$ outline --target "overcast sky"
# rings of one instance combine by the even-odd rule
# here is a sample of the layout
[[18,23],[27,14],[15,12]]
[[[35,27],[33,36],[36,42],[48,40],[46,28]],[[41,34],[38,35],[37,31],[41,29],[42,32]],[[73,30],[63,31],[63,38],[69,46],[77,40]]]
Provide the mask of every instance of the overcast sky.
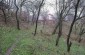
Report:
[[[46,0],[45,3],[44,8],[43,6],[44,9],[49,11],[50,14],[54,14],[55,12],[55,0]],[[25,8],[24,10],[26,10]]]
[[55,14],[55,0],[46,0],[46,2],[45,6],[48,11],[49,9],[49,13],[53,14],[54,12]]

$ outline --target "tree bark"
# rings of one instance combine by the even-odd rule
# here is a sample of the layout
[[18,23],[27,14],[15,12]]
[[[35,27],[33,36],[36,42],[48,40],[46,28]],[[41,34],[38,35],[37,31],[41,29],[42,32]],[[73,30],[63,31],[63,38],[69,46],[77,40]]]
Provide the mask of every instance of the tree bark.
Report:
[[16,7],[16,14],[15,12],[16,15],[17,27],[18,30],[20,30],[20,28],[18,16],[18,11],[19,9],[17,5],[16,4],[16,0],[14,2],[14,3]]
[[32,25],[34,25],[34,20],[35,12],[33,10],[32,21]]
[[59,18],[59,25],[58,23],[59,27],[58,36],[56,42],[56,47],[58,45],[60,37],[61,37],[62,33],[62,20],[63,22],[62,17],[62,13],[63,15],[62,10]]
[[59,26],[59,24],[57,24],[52,33],[52,35],[56,34],[56,31]]
[[5,9],[2,9],[3,14],[4,16],[4,20],[5,24],[7,24],[7,20],[6,16]]
[[41,8],[40,6],[38,13],[37,19],[36,20],[36,24],[34,36],[35,36],[37,32],[38,20],[40,13]]
[[41,4],[39,6],[38,15],[36,20],[36,24],[34,36],[36,35],[37,31],[38,21],[41,9],[42,5],[44,1],[45,0],[42,0]]
[[70,38],[72,31],[74,25],[76,20],[78,7],[80,0],[78,0],[76,5],[75,8],[75,13],[74,18],[71,24],[69,32],[67,36],[67,52],[70,52],[70,48],[72,44],[70,40]]

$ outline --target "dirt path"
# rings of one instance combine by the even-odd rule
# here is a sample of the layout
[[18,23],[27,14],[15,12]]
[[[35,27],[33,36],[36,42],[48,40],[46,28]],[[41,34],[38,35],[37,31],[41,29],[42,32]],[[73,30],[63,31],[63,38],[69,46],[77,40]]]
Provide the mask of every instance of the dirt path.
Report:
[[16,46],[16,45],[19,41],[19,38],[16,38],[15,42],[13,43],[11,47],[9,47],[5,54],[6,55],[10,55],[13,50]]
[[15,42],[7,51],[5,55],[10,55],[13,49],[15,48],[16,44]]

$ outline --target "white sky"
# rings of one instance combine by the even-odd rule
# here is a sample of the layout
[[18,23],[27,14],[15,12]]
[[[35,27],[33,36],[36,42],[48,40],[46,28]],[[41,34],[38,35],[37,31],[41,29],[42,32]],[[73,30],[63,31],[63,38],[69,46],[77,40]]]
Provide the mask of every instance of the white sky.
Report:
[[[44,9],[49,11],[50,14],[54,14],[55,12],[55,0],[47,0],[44,2],[46,2],[44,6]],[[24,10],[27,10],[25,9],[24,8],[23,6],[23,9]]]
[[46,5],[45,6],[47,10],[49,10],[50,15],[51,14],[55,13],[55,0],[46,0]]

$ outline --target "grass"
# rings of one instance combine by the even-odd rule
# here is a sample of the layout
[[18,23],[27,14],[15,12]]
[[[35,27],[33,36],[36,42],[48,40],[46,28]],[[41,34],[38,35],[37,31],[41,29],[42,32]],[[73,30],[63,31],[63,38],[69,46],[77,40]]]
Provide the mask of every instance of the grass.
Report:
[[[39,33],[35,36],[32,35],[32,33],[34,30],[34,28],[32,28],[28,30],[22,30],[18,31],[17,29],[10,27],[12,28],[8,27],[1,27],[0,30],[0,47],[2,51],[2,55],[4,55],[9,47],[11,47],[11,45],[15,42],[18,37],[19,39],[19,40],[17,44],[16,45],[16,46],[11,53],[11,55],[64,55],[66,52],[66,48],[67,50],[66,46],[66,42],[64,38],[61,38],[59,42],[59,46],[56,47],[55,44],[56,40],[56,36],[58,35],[48,36],[42,35]],[[85,47],[81,46],[78,46],[78,44],[76,42],[72,44],[70,55],[85,55]],[[39,31],[39,28],[38,29]]]

